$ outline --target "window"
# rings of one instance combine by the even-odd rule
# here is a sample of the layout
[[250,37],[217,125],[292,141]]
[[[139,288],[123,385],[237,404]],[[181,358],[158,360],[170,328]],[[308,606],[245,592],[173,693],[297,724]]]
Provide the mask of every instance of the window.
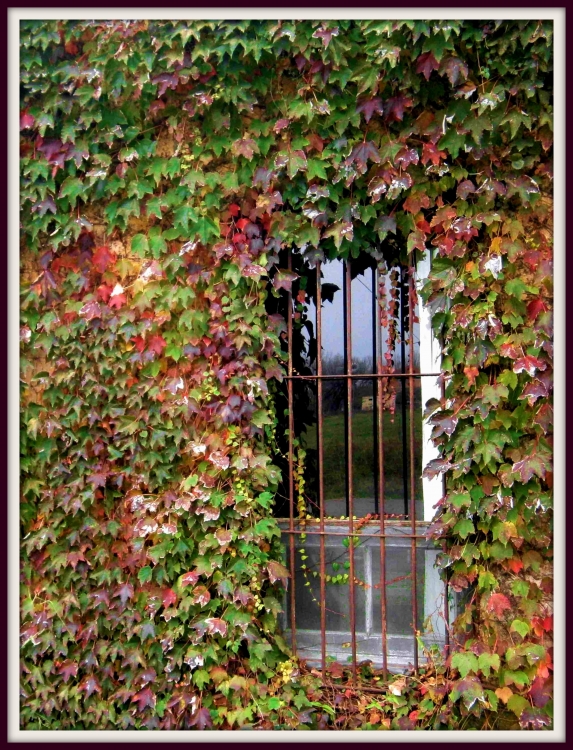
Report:
[[425,535],[437,501],[442,495],[441,479],[422,480],[422,467],[435,455],[422,416],[423,404],[431,397],[439,396],[439,349],[431,331],[429,313],[419,304],[416,287],[428,268],[428,260],[412,269],[365,253],[349,261],[316,262],[312,268],[300,253],[289,253],[288,268],[299,275],[289,292],[283,291],[277,306],[287,320],[285,344],[288,355],[288,376],[277,402],[277,413],[285,412],[286,435],[283,453],[283,480],[278,507],[291,577],[285,603],[284,630],[297,654],[321,666],[330,658],[356,665],[366,658],[387,670],[419,665],[422,656],[416,630],[426,646],[446,643],[449,612],[447,594],[435,568],[437,551]]

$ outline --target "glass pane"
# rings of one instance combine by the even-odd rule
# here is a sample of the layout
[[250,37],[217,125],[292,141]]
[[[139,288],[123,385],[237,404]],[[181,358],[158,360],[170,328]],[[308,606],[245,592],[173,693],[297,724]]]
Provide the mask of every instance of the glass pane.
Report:
[[343,297],[343,263],[339,261],[331,261],[322,265],[322,330],[322,364],[323,374],[327,375],[344,373],[344,320]]

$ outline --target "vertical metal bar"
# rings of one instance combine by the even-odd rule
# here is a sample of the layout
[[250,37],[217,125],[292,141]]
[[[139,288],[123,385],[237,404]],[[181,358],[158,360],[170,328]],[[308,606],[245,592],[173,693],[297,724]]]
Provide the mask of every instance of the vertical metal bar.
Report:
[[323,678],[325,678],[326,662],[326,579],[325,550],[325,532],[324,519],[325,515],[324,500],[323,455],[323,382],[321,378],[322,374],[322,321],[321,308],[322,304],[321,289],[321,265],[319,261],[316,266],[316,327],[317,349],[317,430],[318,468],[318,491],[320,526],[319,574],[320,578],[320,617],[321,639],[321,665]]
[[[381,625],[383,680],[387,679],[388,670],[387,657],[387,622],[386,599],[386,564],[385,511],[385,487],[384,464],[383,421],[382,383],[378,378],[376,382],[377,412],[377,472],[380,522],[380,581]],[[378,290],[381,282],[378,271],[376,273],[376,281],[374,293],[376,298],[377,310],[375,337],[377,345],[376,358],[376,374],[382,374],[382,346],[381,315]]]
[[[372,379],[373,391],[373,443],[374,465],[374,513],[379,514],[379,486],[378,477],[380,469],[377,462],[378,450],[378,433],[377,429],[378,407],[378,390],[380,386],[379,379]],[[377,344],[378,333],[377,324],[377,317],[376,270],[375,266],[372,270],[372,333],[372,372],[376,372]]]
[[[410,514],[412,535],[411,544],[411,572],[412,612],[414,636],[417,629],[418,618],[417,611],[417,569],[416,522],[415,466],[414,458],[415,450],[414,379],[414,327],[413,323],[414,315],[414,283],[413,268],[408,268],[408,295],[409,303],[408,307],[409,315],[408,327],[409,341],[409,365],[408,369],[409,377],[409,445],[410,453],[409,457],[410,479]],[[418,671],[418,645],[416,637],[414,637],[414,669]]]
[[[292,291],[289,289],[288,296],[287,325],[288,347],[288,372],[289,378],[287,384],[289,418],[288,416],[289,430],[288,457],[289,507],[289,533],[290,571],[291,575],[290,586],[290,609],[291,643],[292,650],[296,653],[296,616],[295,612],[296,600],[296,591],[295,572],[296,568],[294,522],[295,513],[294,492],[294,458],[293,451],[294,429],[293,388],[293,304]],[[288,269],[292,270],[292,256],[290,248],[288,254]]]
[[[444,652],[446,659],[449,655],[450,649],[450,619],[449,596],[449,586],[446,580],[444,587],[444,608],[445,630],[445,645]],[[443,403],[445,399],[445,383],[444,378],[440,376],[440,395]],[[442,477],[442,495],[445,495],[445,479],[443,474]],[[430,261],[432,261],[432,253],[430,250]]]
[[[352,458],[352,404],[353,390],[352,378],[346,377],[346,442],[347,480],[347,510],[349,521],[349,592],[352,668],[353,680],[356,681],[357,674],[355,593],[354,584],[355,579],[354,562],[354,512]],[[344,263],[344,302],[345,342],[345,371],[347,376],[352,373],[352,346],[351,323],[351,272],[350,259]]]
[[[406,378],[401,378],[401,416],[402,438],[403,481],[404,507],[404,511],[407,516],[408,513],[408,505],[407,448],[406,425]],[[400,322],[401,358],[401,373],[405,374],[405,317],[404,311],[405,307],[404,280],[403,275],[404,267],[400,264],[400,274],[399,278],[400,288],[400,310],[399,308]]]

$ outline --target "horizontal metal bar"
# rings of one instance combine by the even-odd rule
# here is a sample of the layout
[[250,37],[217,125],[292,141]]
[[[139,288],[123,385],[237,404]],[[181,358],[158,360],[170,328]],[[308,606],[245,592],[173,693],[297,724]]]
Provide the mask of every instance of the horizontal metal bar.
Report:
[[442,373],[409,373],[383,373],[324,375],[288,375],[284,376],[284,380],[327,380],[342,380],[351,379],[364,380],[386,378],[402,378],[437,377]]
[[383,538],[416,539],[423,539],[430,542],[424,534],[383,534],[379,532],[369,533],[364,533],[361,531],[355,531],[351,534],[347,531],[343,532],[329,531],[316,531],[305,529],[281,529],[282,532],[286,534],[307,534],[327,536],[342,536],[347,537],[352,536],[364,538]]

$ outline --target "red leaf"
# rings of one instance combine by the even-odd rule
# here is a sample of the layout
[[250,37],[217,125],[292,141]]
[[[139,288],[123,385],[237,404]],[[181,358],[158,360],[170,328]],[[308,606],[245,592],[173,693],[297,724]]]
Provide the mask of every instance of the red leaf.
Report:
[[510,603],[508,599],[504,594],[499,593],[495,593],[490,596],[487,604],[487,608],[489,612],[495,613],[497,617],[502,617],[504,611],[512,608]]
[[81,317],[85,317],[87,320],[91,320],[95,318],[101,318],[101,309],[99,304],[94,299],[88,302],[80,309],[79,314]]
[[33,127],[35,121],[34,117],[25,110],[22,110],[20,117],[20,129],[27,129]]
[[537,676],[531,686],[528,693],[536,707],[543,708],[552,697],[552,687],[551,683]]
[[272,283],[275,289],[284,289],[287,291],[291,291],[292,283],[299,277],[296,273],[283,269],[278,269],[278,271],[273,278]]
[[549,309],[547,305],[539,296],[530,301],[527,306],[527,311],[529,319],[534,321],[540,313],[545,312]]
[[284,118],[281,119],[277,120],[273,128],[274,132],[279,132],[289,126],[291,120]]
[[324,143],[323,139],[319,136],[314,133],[308,136],[310,143],[309,147],[314,149],[321,153],[324,147]]
[[206,618],[205,621],[209,633],[218,633],[224,637],[227,633],[227,623],[223,620],[219,618]]
[[547,366],[546,362],[535,357],[527,355],[516,360],[513,365],[513,372],[518,373],[525,371],[531,376],[533,377],[537,370],[544,371]]
[[471,180],[464,180],[458,184],[456,195],[460,198],[465,201],[467,197],[470,193],[473,193],[477,190]]
[[313,34],[313,38],[321,38],[323,43],[324,48],[327,48],[333,36],[338,36],[339,32],[338,27],[332,28],[325,28],[324,26],[321,28],[316,30]]
[[148,346],[148,350],[149,350],[160,356],[167,343],[161,335],[154,335],[149,341]]
[[101,688],[94,676],[88,676],[82,681],[78,687],[78,690],[86,692],[87,697],[88,697],[95,692],[101,693]]
[[122,604],[124,607],[127,601],[127,600],[133,598],[134,594],[134,589],[132,585],[128,583],[124,583],[116,589],[114,596],[115,597],[119,596]]
[[287,580],[290,576],[289,571],[281,564],[276,561],[270,561],[267,565],[267,569],[271,583],[274,583],[278,580],[282,580],[281,581],[286,588]]
[[410,164],[418,164],[419,160],[419,154],[415,148],[407,148],[405,147],[400,150],[396,156],[395,160],[395,164],[403,169],[407,169]]
[[522,569],[523,569],[523,563],[520,559],[516,558],[511,558],[507,563],[508,567],[516,574]]
[[154,708],[156,704],[156,697],[148,686],[132,697],[131,702],[138,702],[139,711],[141,711],[148,707]]
[[355,146],[348,158],[343,162],[347,166],[356,165],[357,168],[363,175],[367,168],[367,161],[369,160],[380,164],[381,158],[378,149],[372,141],[366,141]]
[[230,464],[230,460],[228,456],[224,455],[222,451],[214,451],[209,455],[208,459],[216,466],[222,470],[224,470],[228,468]]
[[140,336],[136,336],[131,339],[131,340],[134,344],[136,349],[141,353],[145,348],[145,343],[146,343],[144,338]]
[[422,164],[426,164],[429,160],[435,165],[440,163],[440,161],[446,157],[446,152],[438,150],[434,143],[424,143],[423,148],[421,162]]
[[390,121],[403,121],[404,109],[411,107],[413,103],[411,99],[400,94],[385,101],[384,110],[385,117]]
[[452,86],[456,85],[461,74],[465,80],[468,75],[468,68],[467,64],[457,57],[450,57],[443,61],[442,60],[441,71],[445,72]]
[[431,51],[420,55],[416,61],[416,73],[422,73],[427,80],[429,80],[431,73],[439,68],[439,64]]
[[112,287],[106,284],[102,284],[97,288],[96,292],[98,297],[106,304],[112,292]]
[[190,571],[182,576],[180,580],[182,587],[196,584],[199,578],[199,574],[195,571]]
[[67,660],[58,668],[58,673],[63,676],[65,682],[67,682],[70,677],[76,677],[78,670],[78,664],[69,660]]
[[381,114],[383,113],[383,106],[382,101],[379,97],[375,97],[363,101],[357,106],[356,111],[358,113],[363,113],[366,121],[368,123],[372,116],[375,112]]
[[168,590],[163,591],[162,595],[162,599],[163,607],[167,608],[177,602],[177,596],[175,592],[170,588],[166,589]]
[[200,708],[194,713],[189,722],[190,726],[196,726],[198,730],[203,730],[207,727],[212,727],[212,721],[210,713],[207,708]]
[[127,302],[127,298],[125,294],[116,294],[111,297],[109,303],[109,307],[119,309]]
[[236,222],[236,224],[239,230],[243,231],[249,224],[249,219],[245,218],[242,218]]
[[109,265],[115,262],[115,254],[106,246],[99,246],[94,252],[92,259],[92,263],[100,273],[104,273]]

